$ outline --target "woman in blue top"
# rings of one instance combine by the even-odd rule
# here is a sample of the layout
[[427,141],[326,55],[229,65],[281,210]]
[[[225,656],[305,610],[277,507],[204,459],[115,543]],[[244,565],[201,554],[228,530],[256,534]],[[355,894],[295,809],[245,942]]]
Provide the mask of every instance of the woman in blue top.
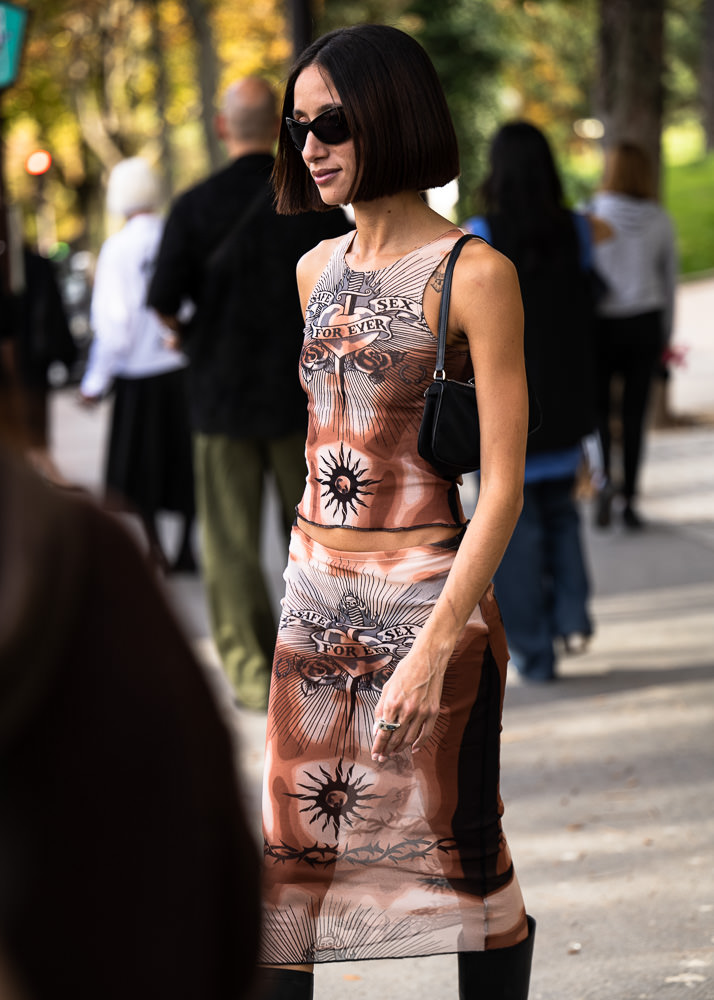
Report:
[[512,659],[522,676],[535,682],[555,679],[556,653],[554,642],[561,639],[567,650],[583,646],[593,630],[588,610],[589,584],[580,536],[579,514],[573,494],[581,441],[595,426],[592,348],[594,313],[589,269],[593,239],[607,235],[607,226],[566,209],[559,175],[547,140],[537,128],[525,121],[504,125],[493,140],[490,152],[490,171],[480,191],[486,214],[466,220],[465,229],[484,238],[513,261],[518,271],[525,313],[525,348],[527,371],[542,411],[541,427],[529,438],[526,461],[524,507],[495,579]]

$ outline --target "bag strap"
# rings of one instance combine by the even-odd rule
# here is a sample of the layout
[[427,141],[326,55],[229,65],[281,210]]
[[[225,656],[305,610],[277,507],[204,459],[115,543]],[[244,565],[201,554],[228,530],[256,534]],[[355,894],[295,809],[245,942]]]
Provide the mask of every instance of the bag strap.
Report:
[[452,277],[455,264],[465,244],[472,239],[480,239],[472,234],[465,234],[457,240],[450,253],[446,266],[443,283],[442,297],[439,310],[438,323],[438,332],[436,362],[436,368],[433,376],[434,380],[445,380],[446,376],[444,368],[446,344],[446,335],[448,323],[449,305]]

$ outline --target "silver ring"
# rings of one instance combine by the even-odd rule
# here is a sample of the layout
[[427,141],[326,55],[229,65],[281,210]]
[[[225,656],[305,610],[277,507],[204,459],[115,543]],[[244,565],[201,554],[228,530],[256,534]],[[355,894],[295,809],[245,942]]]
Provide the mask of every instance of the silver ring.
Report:
[[377,718],[376,721],[376,725],[379,730],[385,731],[390,733],[395,731],[400,728],[401,724],[400,722],[388,722],[381,718]]

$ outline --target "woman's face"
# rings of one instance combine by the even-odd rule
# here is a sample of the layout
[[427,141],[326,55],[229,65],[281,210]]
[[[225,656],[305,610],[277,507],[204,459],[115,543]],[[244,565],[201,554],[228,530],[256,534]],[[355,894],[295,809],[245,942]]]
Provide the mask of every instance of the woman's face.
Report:
[[[349,139],[336,145],[322,143],[313,133],[309,131],[302,155],[324,203],[337,206],[347,203],[355,179],[356,169],[356,158],[353,139]],[[298,121],[309,122],[328,109],[341,106],[341,101],[328,73],[315,63],[304,69],[297,78],[294,90],[294,105],[292,117]]]

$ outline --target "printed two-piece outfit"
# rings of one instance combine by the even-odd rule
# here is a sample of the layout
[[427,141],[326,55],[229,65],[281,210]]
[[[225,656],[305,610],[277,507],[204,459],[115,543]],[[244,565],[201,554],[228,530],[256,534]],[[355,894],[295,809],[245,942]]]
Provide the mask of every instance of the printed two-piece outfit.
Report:
[[[328,548],[307,536],[298,523],[293,530],[270,692],[264,793],[265,913],[261,962],[272,965],[418,956],[509,947],[528,935],[523,901],[501,825],[503,808],[499,793],[499,753],[502,703],[508,655],[500,616],[491,588],[474,610],[445,673],[440,713],[430,741],[416,755],[407,749],[380,765],[371,759],[374,711],[383,687],[429,617],[453,562],[458,540],[386,551],[350,552]],[[307,482],[298,517],[314,525],[391,531],[427,526],[464,527],[457,485],[442,478],[418,456],[416,442],[426,389],[434,368],[436,341],[423,316],[422,301],[427,283],[460,234],[454,230],[383,269],[355,272],[344,261],[354,233],[340,241],[308,302],[300,376],[308,397]],[[468,349],[449,347],[446,366],[451,378],[463,378],[471,368]]]

